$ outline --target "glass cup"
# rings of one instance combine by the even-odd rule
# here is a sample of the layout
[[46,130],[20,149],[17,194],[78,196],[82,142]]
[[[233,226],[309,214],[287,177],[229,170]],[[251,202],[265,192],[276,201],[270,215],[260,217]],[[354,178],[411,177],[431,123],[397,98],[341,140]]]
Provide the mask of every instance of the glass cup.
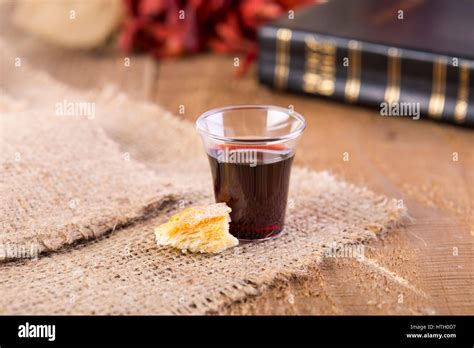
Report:
[[288,109],[267,105],[243,105],[212,109],[201,115],[196,122],[196,126],[199,131],[206,150],[211,168],[216,202],[225,202],[231,209],[230,233],[241,240],[247,241],[264,240],[276,236],[282,232],[284,224],[291,167],[294,158],[296,141],[303,132],[306,126],[305,119],[299,114]]

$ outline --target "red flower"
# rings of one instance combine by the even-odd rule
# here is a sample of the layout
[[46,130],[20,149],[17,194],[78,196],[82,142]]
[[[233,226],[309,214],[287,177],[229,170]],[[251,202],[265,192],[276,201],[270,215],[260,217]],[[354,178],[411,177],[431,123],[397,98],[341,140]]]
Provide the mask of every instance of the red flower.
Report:
[[214,52],[227,53],[247,53],[247,58],[255,56],[256,52],[256,32],[258,27],[267,21],[275,19],[281,16],[289,10],[303,4],[314,3],[315,0],[183,0],[125,0],[126,8],[126,19],[120,35],[120,46],[127,52],[134,50],[147,52],[157,57],[172,56],[195,53],[210,47]]

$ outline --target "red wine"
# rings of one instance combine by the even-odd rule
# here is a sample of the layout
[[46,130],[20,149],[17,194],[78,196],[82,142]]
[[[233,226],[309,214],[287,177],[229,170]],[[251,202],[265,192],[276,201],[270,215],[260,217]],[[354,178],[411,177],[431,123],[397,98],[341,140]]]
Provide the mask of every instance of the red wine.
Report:
[[232,210],[231,214],[230,233],[240,239],[248,240],[269,238],[278,234],[282,231],[284,223],[288,192],[290,172],[294,154],[292,150],[280,145],[256,146],[221,145],[210,150],[208,155],[213,177],[215,198],[217,202],[225,202]]

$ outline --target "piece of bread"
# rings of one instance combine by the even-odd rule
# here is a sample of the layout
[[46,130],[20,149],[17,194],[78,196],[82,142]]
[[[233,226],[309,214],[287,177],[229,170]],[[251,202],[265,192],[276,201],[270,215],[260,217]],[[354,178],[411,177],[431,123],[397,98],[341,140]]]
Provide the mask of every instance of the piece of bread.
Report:
[[14,11],[13,20],[16,25],[26,31],[54,44],[67,48],[84,49],[89,49],[100,46],[105,43],[106,39],[117,29],[122,20],[124,9],[123,1],[119,0],[34,0],[18,0]]
[[168,222],[157,227],[155,231],[157,245],[170,246],[186,251],[206,253],[218,253],[228,248],[238,244],[238,239],[233,236],[229,233],[229,226],[231,209],[224,203],[218,203],[205,206],[190,207],[171,217]]

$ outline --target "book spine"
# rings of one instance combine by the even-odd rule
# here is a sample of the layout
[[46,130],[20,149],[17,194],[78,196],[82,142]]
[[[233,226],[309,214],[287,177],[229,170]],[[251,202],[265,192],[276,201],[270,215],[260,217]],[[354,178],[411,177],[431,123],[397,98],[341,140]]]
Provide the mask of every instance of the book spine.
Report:
[[286,90],[336,99],[350,103],[376,106],[384,116],[420,116],[470,127],[474,125],[474,61],[460,57],[444,56],[436,54],[329,36],[266,26],[259,31],[260,50],[259,61],[259,81],[280,90]]

